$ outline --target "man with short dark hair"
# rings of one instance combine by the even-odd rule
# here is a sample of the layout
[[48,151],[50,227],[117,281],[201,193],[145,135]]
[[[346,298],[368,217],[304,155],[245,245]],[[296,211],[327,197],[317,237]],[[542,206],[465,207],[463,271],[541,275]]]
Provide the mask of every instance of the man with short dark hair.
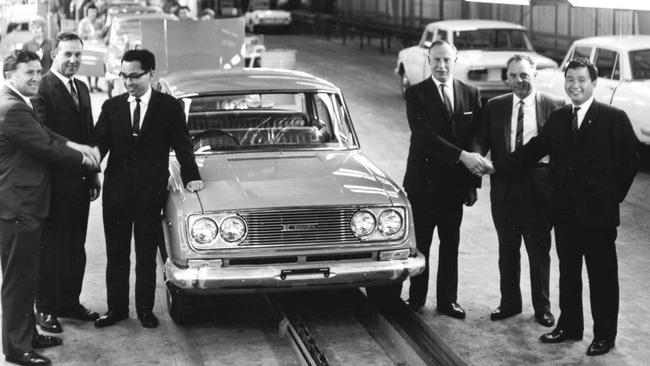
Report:
[[545,155],[549,153],[553,178],[552,214],[560,271],[560,314],[555,330],[540,337],[542,343],[555,343],[582,339],[584,327],[582,303],[582,263],[584,258],[589,279],[594,338],[587,350],[587,355],[600,355],[608,352],[615,344],[619,303],[619,291],[616,246],[617,228],[620,222],[619,205],[624,199],[632,183],[638,167],[637,140],[628,117],[624,111],[596,101],[593,96],[597,81],[597,68],[586,59],[577,59],[569,62],[565,70],[565,90],[572,103],[551,113],[541,133],[520,150],[504,161],[495,161],[496,174],[516,174],[534,164]]
[[[544,157],[531,169],[517,176],[492,175],[490,191],[492,216],[499,240],[500,305],[490,315],[491,320],[500,320],[522,313],[522,298],[520,286],[520,246],[523,238],[529,262],[532,302],[537,322],[546,327],[554,326],[555,320],[550,308],[549,291],[551,228],[549,221],[549,212],[551,185],[551,174],[548,157]],[[513,92],[490,99],[481,112],[482,124],[476,139],[478,152],[484,155],[489,151],[493,161],[503,160],[512,152],[520,149],[541,130],[552,110],[565,104],[562,99],[536,90],[536,61],[526,54],[516,54],[507,61],[507,82]]]
[[[86,263],[85,245],[87,230],[90,202],[98,197],[101,185],[97,174],[89,174],[77,168],[72,169],[58,169],[52,172],[52,191],[50,215],[45,223],[42,243],[38,293],[36,303],[36,321],[42,329],[49,332],[59,333],[63,330],[56,317],[66,317],[90,322],[98,317],[97,313],[84,307],[79,300],[82,287]],[[43,76],[37,95],[32,100],[39,120],[52,130],[75,142],[82,144],[90,144],[93,121],[90,97],[87,85],[75,77],[80,67],[83,48],[83,43],[79,36],[70,32],[59,33],[54,42],[52,54],[53,62],[51,70]]]
[[7,361],[24,365],[49,365],[51,361],[33,350],[62,344],[62,339],[38,334],[35,323],[33,306],[36,295],[41,236],[44,220],[48,215],[50,203],[50,166],[72,168],[82,166],[99,170],[99,153],[94,149],[74,143],[44,127],[38,120],[32,108],[29,97],[37,93],[42,69],[38,55],[32,52],[19,50],[13,52],[5,58],[3,68],[5,83],[0,89],[0,260],[3,278],[1,291],[2,309],[2,333],[3,351]]
[[110,151],[105,177],[103,197],[103,217],[106,240],[107,262],[106,276],[108,312],[95,321],[96,327],[105,327],[127,318],[129,313],[129,284],[131,236],[133,232],[136,255],[136,287],[135,292],[137,316],[143,327],[154,328],[158,326],[158,320],[153,313],[156,277],[156,252],[162,238],[161,213],[167,197],[169,151],[173,148],[181,169],[181,176],[188,191],[193,192],[201,190],[203,186],[195,160],[190,137],[186,126],[183,108],[178,100],[168,95],[153,90],[150,84],[155,70],[155,57],[149,50],[127,50],[122,59],[120,76],[128,93],[108,99],[103,105],[101,113],[94,131],[94,135],[103,157]]

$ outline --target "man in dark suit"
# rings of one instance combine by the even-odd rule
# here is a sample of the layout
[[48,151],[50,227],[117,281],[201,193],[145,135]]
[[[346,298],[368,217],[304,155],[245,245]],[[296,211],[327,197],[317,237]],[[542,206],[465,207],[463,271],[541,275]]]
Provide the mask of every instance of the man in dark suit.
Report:
[[75,144],[46,128],[38,121],[28,98],[37,93],[40,80],[41,65],[37,53],[22,51],[15,51],[5,58],[3,68],[6,83],[0,90],[0,260],[3,278],[1,294],[2,306],[2,331],[3,351],[7,361],[24,365],[50,365],[50,360],[32,350],[36,348],[52,347],[62,344],[61,338],[39,335],[36,329],[33,307],[37,288],[39,250],[44,219],[48,215],[50,203],[50,166],[71,168],[81,166],[99,168],[99,152],[93,153],[90,148]]
[[[501,320],[522,312],[522,299],[520,287],[520,245],[523,237],[528,255],[530,270],[532,301],[537,322],[550,328],[556,322],[550,309],[549,292],[550,253],[551,242],[549,216],[551,174],[548,157],[544,157],[533,168],[518,176],[508,177],[497,175],[491,177],[491,203],[492,215],[499,241],[499,263],[501,296],[500,305],[490,316],[492,320]],[[507,61],[507,81],[513,92],[491,99],[484,107],[481,114],[482,121],[480,132],[476,135],[477,151],[484,155],[490,150],[492,161],[501,160],[525,144],[541,130],[552,110],[565,104],[562,99],[535,90],[536,61],[528,55],[515,55]]]
[[569,61],[565,73],[565,91],[573,103],[553,111],[540,134],[510,158],[503,161],[495,161],[494,167],[499,174],[515,174],[534,164],[544,155],[550,154],[551,169],[553,177],[552,215],[560,270],[560,306],[561,314],[555,329],[539,338],[545,343],[557,343],[582,339],[584,325],[582,305],[582,262],[584,256],[589,280],[594,339],[587,350],[587,355],[597,355],[606,353],[615,345],[619,300],[619,291],[616,247],[617,227],[620,222],[619,205],[624,199],[631,185],[637,170],[638,160],[637,148],[638,142],[625,112],[594,100],[593,93],[597,80],[597,69],[586,58]]
[[[99,317],[97,313],[84,307],[79,301],[84,276],[86,261],[85,247],[90,201],[97,198],[101,186],[97,174],[88,174],[78,168],[72,169],[58,169],[52,172],[52,191],[50,215],[46,221],[44,227],[39,278],[39,286],[36,302],[36,321],[42,329],[49,332],[59,333],[63,330],[56,316],[67,317],[85,321],[92,321]],[[39,120],[52,130],[77,143],[90,144],[93,125],[90,97],[87,85],[75,78],[81,62],[83,43],[75,33],[64,32],[59,34],[54,41],[52,69],[42,78],[38,93],[32,100]]]
[[435,41],[430,49],[428,57],[433,76],[407,89],[405,94],[407,118],[411,131],[411,139],[404,183],[413,211],[417,247],[427,259],[427,265],[423,273],[410,278],[409,304],[414,310],[424,306],[428,292],[429,272],[428,258],[434,229],[437,225],[440,240],[437,279],[437,308],[439,312],[460,319],[465,318],[465,312],[457,302],[459,233],[464,205],[472,206],[476,200],[476,191],[481,178],[471,175],[485,169],[486,161],[479,153],[467,153],[479,123],[480,96],[476,88],[453,78],[453,69],[456,58],[456,48],[444,41]]
[[102,156],[110,151],[105,177],[103,197],[103,215],[107,254],[107,290],[108,312],[94,322],[97,327],[105,327],[127,318],[129,309],[129,263],[131,233],[134,233],[136,256],[136,309],[138,317],[143,327],[158,327],[158,321],[153,312],[156,277],[156,251],[162,239],[161,211],[167,199],[168,165],[170,147],[174,149],[181,168],[181,176],[189,192],[201,190],[203,186],[195,160],[182,106],[179,101],[170,96],[153,90],[150,85],[155,66],[154,54],[146,50],[129,50],[123,56],[120,75],[128,92],[109,99],[103,104],[101,113],[94,131]]

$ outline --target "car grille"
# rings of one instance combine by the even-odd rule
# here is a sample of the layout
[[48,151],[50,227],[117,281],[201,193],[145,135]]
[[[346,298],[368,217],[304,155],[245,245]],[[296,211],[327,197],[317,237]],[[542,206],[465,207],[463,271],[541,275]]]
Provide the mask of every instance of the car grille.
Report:
[[242,215],[248,223],[248,237],[242,245],[246,246],[271,245],[302,245],[325,244],[357,243],[361,241],[353,235],[349,227],[350,219],[357,209],[353,207],[349,208],[332,208],[288,209],[250,212]]

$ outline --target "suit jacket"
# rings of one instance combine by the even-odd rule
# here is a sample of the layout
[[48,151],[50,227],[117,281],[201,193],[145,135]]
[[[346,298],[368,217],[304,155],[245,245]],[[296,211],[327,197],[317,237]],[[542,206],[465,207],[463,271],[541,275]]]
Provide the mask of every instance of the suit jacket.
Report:
[[589,227],[599,227],[616,226],[620,223],[619,204],[625,197],[632,183],[638,167],[637,140],[628,117],[623,110],[594,101],[586,114],[575,139],[571,137],[572,106],[568,105],[553,111],[540,134],[518,151],[505,160],[495,162],[496,174],[511,174],[533,164],[546,154],[550,154],[550,159],[554,190],[552,200],[553,219],[579,223]]
[[[53,131],[75,142],[88,145],[92,142],[91,136],[93,121],[90,96],[88,88],[85,83],[75,79],[74,83],[78,94],[79,108],[75,105],[72,97],[66,86],[57,76],[50,72],[43,76],[38,93],[31,99],[35,110],[40,121]],[[52,172],[54,189],[58,196],[65,196],[67,192],[73,194],[84,189],[88,189],[88,185],[81,179],[88,174],[79,167],[71,169],[60,169]]]
[[104,102],[100,116],[93,132],[95,140],[103,156],[110,152],[105,174],[103,200],[104,207],[123,207],[125,197],[135,197],[136,201],[129,203],[144,207],[162,206],[166,198],[169,173],[168,168],[170,149],[174,150],[181,169],[181,177],[184,183],[201,178],[195,161],[192,144],[185,122],[185,114],[179,101],[168,95],[152,90],[151,98],[137,139],[133,137],[130,112],[127,93],[109,99]]
[[[490,150],[492,161],[500,161],[506,158],[511,152],[511,136],[512,130],[511,121],[514,95],[509,93],[489,100],[481,112],[481,126],[476,138],[476,145],[474,150],[484,155]],[[564,105],[564,100],[542,92],[536,92],[535,99],[535,104],[537,130],[541,131],[552,111]],[[535,184],[539,194],[547,196],[551,193],[551,172],[546,168],[534,168],[522,173],[522,179],[528,179]],[[490,194],[492,202],[500,202],[508,197],[509,183],[509,177],[497,174],[491,176],[491,185]]]
[[473,176],[459,160],[461,150],[471,150],[471,143],[479,125],[480,97],[478,89],[454,78],[453,84],[454,94],[454,112],[452,118],[448,116],[444,103],[432,79],[428,78],[423,81],[408,88],[405,93],[407,118],[411,131],[411,137],[405,177],[403,185],[408,193],[421,193],[432,194],[441,192],[445,194],[458,194],[460,198],[464,198],[469,188],[480,186],[480,178]]
[[7,220],[41,220],[48,216],[50,203],[50,174],[48,165],[63,167],[71,167],[80,166],[83,159],[82,154],[66,146],[67,139],[51,131],[39,122],[34,112],[17,93],[3,85],[0,89],[0,219]]

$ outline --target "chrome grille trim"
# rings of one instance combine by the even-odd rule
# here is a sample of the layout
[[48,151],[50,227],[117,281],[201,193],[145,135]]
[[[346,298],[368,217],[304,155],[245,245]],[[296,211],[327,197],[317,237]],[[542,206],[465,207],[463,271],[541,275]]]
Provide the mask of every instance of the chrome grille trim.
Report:
[[281,155],[255,155],[236,157],[228,157],[226,161],[231,162],[257,161],[277,160],[296,159],[315,159],[317,158],[316,154],[293,154],[287,155],[283,154]]
[[[297,208],[289,209],[243,212],[239,213],[247,222],[249,231],[246,239],[240,246],[302,245],[333,244],[357,244],[362,242],[354,236],[349,227],[351,216],[360,208],[356,207],[320,207],[318,208]],[[299,227],[304,226],[309,228],[293,231],[282,231],[284,225]],[[310,228],[315,224],[317,228]]]

